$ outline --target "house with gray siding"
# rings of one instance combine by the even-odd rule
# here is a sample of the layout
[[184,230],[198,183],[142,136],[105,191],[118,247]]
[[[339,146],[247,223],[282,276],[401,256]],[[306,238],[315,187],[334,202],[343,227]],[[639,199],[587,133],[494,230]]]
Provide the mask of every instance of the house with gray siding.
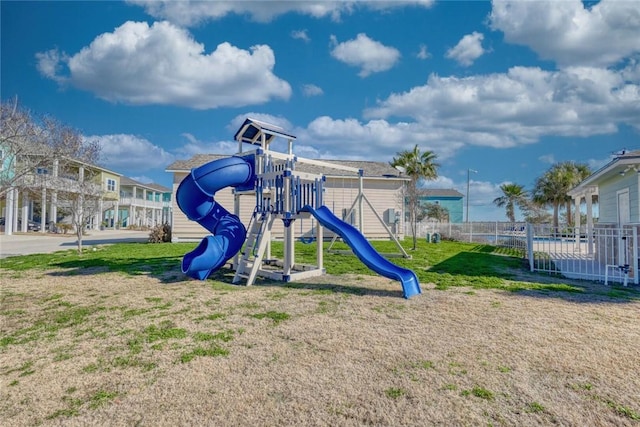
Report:
[[[638,257],[640,256],[638,250],[639,244],[637,236],[640,228],[640,150],[635,151],[624,151],[616,155],[611,161],[591,175],[568,193],[573,199],[578,213],[584,199],[586,206],[587,223],[585,228],[580,223],[580,215],[575,215],[576,230],[582,230],[588,242],[588,252],[596,254],[596,259],[608,267],[626,264],[631,265],[628,274],[637,282]],[[596,195],[599,209],[599,218],[597,224],[593,224],[593,212],[592,208]]]
[[[591,175],[569,192],[578,211],[584,199],[586,204],[588,227],[594,226],[588,222],[592,219],[593,196],[597,196],[599,211],[598,227],[621,227],[632,224],[640,224],[640,150],[636,151],[625,151],[615,156],[611,161]],[[576,215],[577,226],[581,226],[579,215]]]

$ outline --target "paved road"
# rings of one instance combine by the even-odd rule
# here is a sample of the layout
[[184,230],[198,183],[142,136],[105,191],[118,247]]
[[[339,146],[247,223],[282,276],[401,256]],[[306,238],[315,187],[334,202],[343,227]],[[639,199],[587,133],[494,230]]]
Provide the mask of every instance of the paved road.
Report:
[[[78,246],[76,236],[71,234],[65,235],[59,235],[44,234],[37,232],[30,232],[28,233],[21,233],[8,236],[4,234],[0,234],[0,258],[18,255],[22,255],[40,253],[48,253],[61,250],[74,249]],[[127,242],[147,242],[149,235],[149,231],[108,230],[100,231],[92,230],[83,239],[83,247],[89,247],[93,245]]]

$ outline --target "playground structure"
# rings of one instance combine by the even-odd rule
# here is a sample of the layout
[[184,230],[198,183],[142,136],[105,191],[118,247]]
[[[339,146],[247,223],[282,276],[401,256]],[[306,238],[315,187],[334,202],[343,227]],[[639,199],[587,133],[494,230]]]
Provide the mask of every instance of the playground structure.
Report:
[[[331,164],[330,168],[336,168],[359,175],[360,191],[347,215],[358,205],[358,228],[336,217],[323,203],[325,175],[307,173],[296,170],[296,164],[303,162],[325,167],[328,163],[296,157],[293,153],[293,142],[296,138],[279,127],[248,118],[233,137],[238,143],[238,154],[213,161],[193,169],[182,181],[176,192],[176,202],[187,218],[198,223],[212,233],[204,238],[196,248],[183,257],[182,272],[202,281],[230,261],[235,272],[233,283],[239,283],[245,280],[247,285],[253,285],[257,276],[287,282],[326,274],[323,265],[323,227],[335,233],[331,247],[339,235],[365,265],[379,274],[401,282],[405,299],[422,292],[415,272],[393,264],[374,249],[363,234],[362,205],[367,202],[380,221],[384,223],[364,194],[362,184],[363,170]],[[305,243],[316,243],[316,266],[295,264],[295,220],[316,219],[314,236]],[[275,220],[282,220],[284,227],[283,260],[273,259],[271,255],[271,231]],[[234,187],[234,213],[231,213],[215,201],[215,193],[225,187]],[[240,197],[255,197],[255,208],[247,228],[240,220]],[[269,145],[278,137],[286,139],[288,146],[288,153],[272,152]],[[404,256],[408,256],[390,229],[385,225],[386,230]],[[250,144],[253,150],[243,152],[244,144]]]

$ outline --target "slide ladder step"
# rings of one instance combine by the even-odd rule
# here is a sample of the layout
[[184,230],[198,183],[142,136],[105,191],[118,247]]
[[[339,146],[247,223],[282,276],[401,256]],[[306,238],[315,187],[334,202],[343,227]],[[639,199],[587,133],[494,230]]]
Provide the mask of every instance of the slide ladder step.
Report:
[[251,286],[254,282],[261,265],[266,249],[271,237],[271,230],[275,218],[269,211],[259,220],[253,221],[251,228],[246,239],[244,251],[239,260],[232,283],[239,283],[242,279],[246,279],[247,286]]

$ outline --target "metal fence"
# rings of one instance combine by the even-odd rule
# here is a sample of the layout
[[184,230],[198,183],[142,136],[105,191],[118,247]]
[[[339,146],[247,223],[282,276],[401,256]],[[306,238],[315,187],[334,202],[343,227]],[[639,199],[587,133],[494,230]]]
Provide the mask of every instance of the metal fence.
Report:
[[623,283],[625,286],[629,283],[639,284],[638,265],[638,226],[632,225],[621,227],[602,225],[593,228],[592,232],[587,234],[585,227],[576,228],[572,227],[554,227],[550,225],[531,225],[527,226],[527,255],[531,271],[536,271],[560,274],[566,277],[598,281]]
[[[439,238],[464,242],[471,242],[489,244],[499,246],[511,247],[524,250],[526,242],[526,222],[505,222],[494,221],[490,222],[448,223],[426,222],[417,223],[417,236],[434,240]],[[413,236],[409,224],[405,224],[405,236]]]
[[[529,263],[530,270],[552,274],[559,274],[571,278],[599,281],[607,283],[638,284],[640,280],[638,269],[640,265],[638,243],[639,225],[629,225],[621,227],[599,223],[587,236],[586,227],[577,228],[565,226],[555,227],[549,224],[535,225],[522,222],[471,222],[469,223],[418,223],[417,236],[432,242],[442,239],[489,244],[519,250]],[[407,224],[406,235],[412,235],[410,228]]]

